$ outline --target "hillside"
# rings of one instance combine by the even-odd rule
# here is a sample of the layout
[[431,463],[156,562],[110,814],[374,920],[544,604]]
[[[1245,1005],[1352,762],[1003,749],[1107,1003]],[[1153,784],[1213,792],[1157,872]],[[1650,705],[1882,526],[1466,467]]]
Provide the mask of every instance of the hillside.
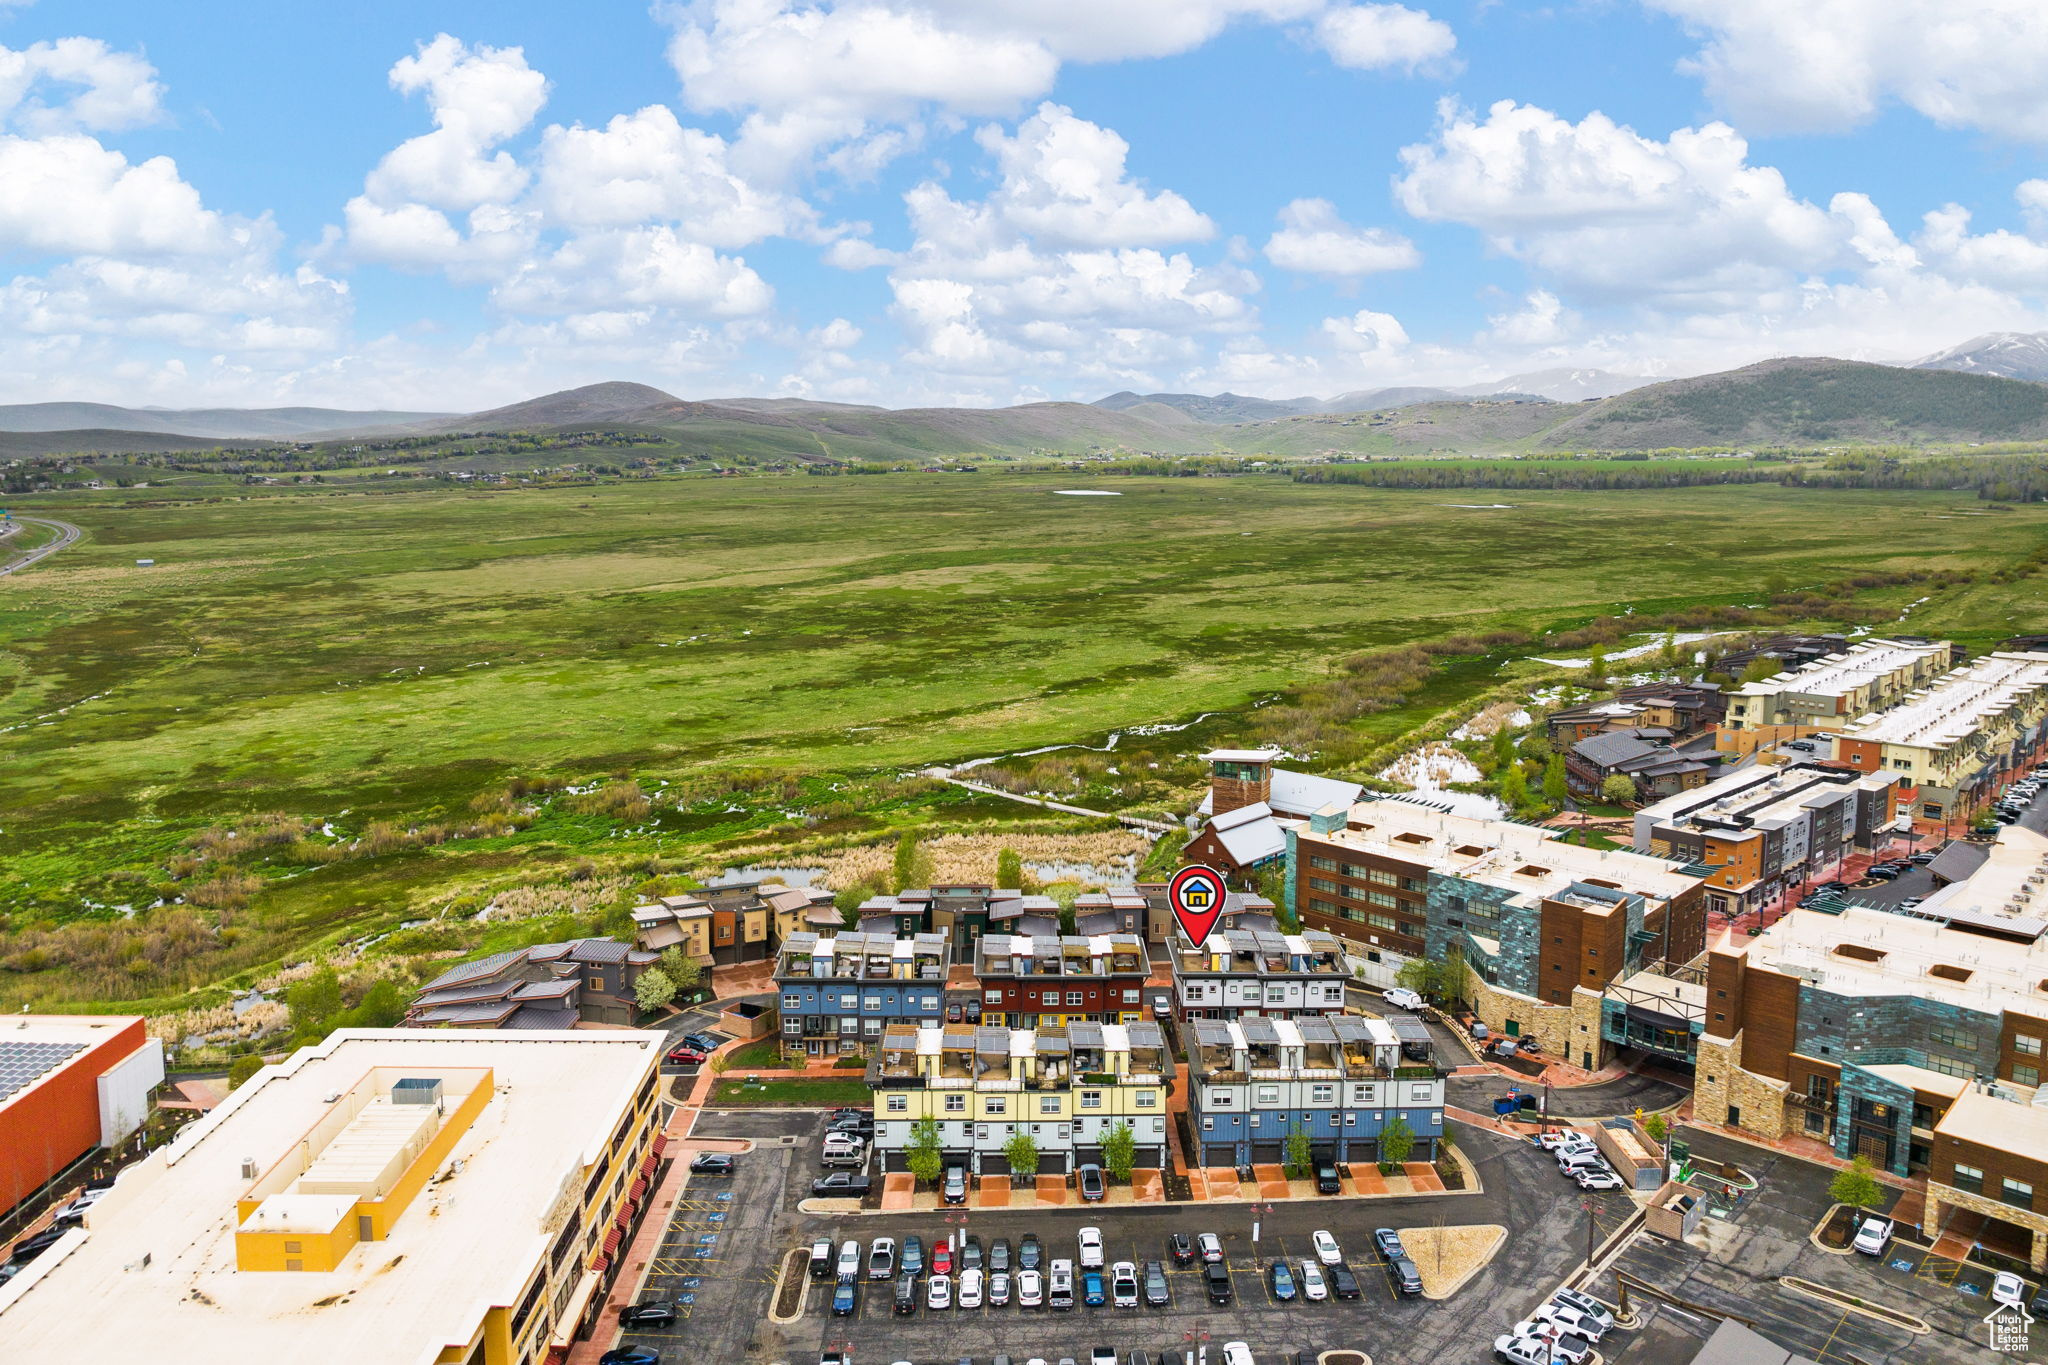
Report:
[[[0,406],[0,432],[143,432],[220,439],[284,440],[343,429],[428,421],[445,414],[392,411],[357,411],[308,407],[261,409],[137,409],[97,403],[48,402]],[[180,446],[161,446],[157,449],[189,448]]]
[[1297,457],[1336,454],[1396,456],[1436,453],[1512,453],[1528,449],[1535,438],[1573,409],[1546,402],[1460,400],[1431,402],[1369,412],[1301,417],[1244,427],[1228,433],[1230,447],[1241,454],[1267,453]]
[[1213,395],[1162,393],[1144,395],[1123,391],[1096,401],[1092,406],[1113,411],[1123,411],[1142,405],[1159,405],[1173,408],[1198,421],[1223,424],[1262,421],[1323,410],[1323,401],[1310,397],[1286,400],[1271,400],[1228,393]]
[[71,430],[14,432],[0,430],[0,459],[67,454],[115,454],[249,448],[268,444],[261,442],[122,430],[79,429]]
[[1542,434],[1539,444],[1548,448],[1641,449],[1727,445],[1769,446],[1851,442],[1949,442],[2048,438],[2048,387],[2006,379],[1942,370],[1911,369],[1821,358],[1776,359],[1732,371],[1651,385],[1577,410]]

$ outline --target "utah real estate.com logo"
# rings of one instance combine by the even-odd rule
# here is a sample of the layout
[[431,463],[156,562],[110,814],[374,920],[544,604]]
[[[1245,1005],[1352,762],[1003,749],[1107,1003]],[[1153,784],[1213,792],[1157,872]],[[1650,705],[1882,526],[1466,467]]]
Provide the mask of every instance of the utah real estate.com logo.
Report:
[[2034,1319],[2025,1306],[2019,1303],[2009,1303],[2000,1305],[1985,1317],[1989,1348],[1995,1352],[2024,1355],[2028,1352],[2030,1344],[2030,1329]]

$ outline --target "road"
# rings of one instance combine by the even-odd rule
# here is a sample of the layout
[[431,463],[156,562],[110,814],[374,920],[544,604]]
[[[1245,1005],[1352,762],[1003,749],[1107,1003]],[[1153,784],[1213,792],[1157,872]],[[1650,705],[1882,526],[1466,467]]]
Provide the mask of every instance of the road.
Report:
[[82,536],[81,529],[69,523],[48,518],[34,517],[19,517],[19,523],[41,525],[53,528],[59,533],[56,539],[0,564],[0,577],[22,570],[72,544]]

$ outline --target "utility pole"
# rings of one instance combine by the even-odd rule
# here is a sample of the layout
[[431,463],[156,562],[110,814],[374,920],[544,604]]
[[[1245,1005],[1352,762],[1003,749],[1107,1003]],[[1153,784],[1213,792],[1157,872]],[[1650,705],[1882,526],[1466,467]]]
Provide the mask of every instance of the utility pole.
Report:
[[1588,1215],[1587,1232],[1587,1253],[1586,1260],[1590,1269],[1596,1248],[1597,1216],[1603,1209],[1601,1202],[1589,1194],[1581,1203]]

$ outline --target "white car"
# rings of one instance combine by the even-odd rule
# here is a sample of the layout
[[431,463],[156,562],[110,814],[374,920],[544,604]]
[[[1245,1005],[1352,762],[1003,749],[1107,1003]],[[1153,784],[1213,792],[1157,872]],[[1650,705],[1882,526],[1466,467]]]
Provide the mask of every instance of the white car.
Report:
[[1006,1271],[994,1271],[988,1276],[987,1301],[990,1306],[997,1307],[1007,1306],[1011,1299],[1013,1285],[1011,1273]]
[[1118,1365],[1115,1353],[1113,1349],[1101,1346],[1091,1348],[1090,1357],[1090,1365]]
[[1248,1344],[1241,1341],[1224,1343],[1223,1350],[1224,1365],[1256,1365]]
[[1991,1286],[1989,1295],[1994,1304],[2020,1306],[2025,1298],[2026,1284],[2019,1276],[2010,1272],[1999,1272],[1995,1276]]
[[1608,1305],[1579,1290],[1566,1288],[1556,1291],[1551,1298],[1551,1303],[1574,1308],[1599,1325],[1602,1331],[1611,1330],[1615,1324],[1612,1311]]
[[1327,1267],[1342,1263],[1341,1247],[1332,1234],[1325,1230],[1317,1230],[1311,1234],[1316,1260]]
[[1110,1272],[1111,1288],[1111,1301],[1115,1308],[1137,1308],[1139,1299],[1139,1288],[1136,1265],[1128,1261],[1121,1261],[1114,1264]]
[[1605,1166],[1575,1168],[1571,1174],[1581,1189],[1592,1191],[1614,1190],[1623,1188],[1623,1183],[1617,1174]]
[[1425,1003],[1422,996],[1416,992],[1407,988],[1395,987],[1382,992],[1382,998],[1389,1004],[1401,1009],[1412,1010],[1420,1010]]
[[1095,1227],[1083,1227],[1078,1231],[1079,1262],[1082,1269],[1101,1269],[1104,1265],[1104,1241],[1100,1229]]
[[[1565,1333],[1549,1334],[1538,1324],[1524,1323],[1513,1332],[1496,1340],[1494,1353],[1498,1359],[1516,1365],[1580,1365],[1592,1352],[1592,1344],[1584,1338]],[[1536,1329],[1524,1332],[1523,1327]]]
[[1539,1145],[1553,1154],[1563,1151],[1597,1151],[1594,1139],[1582,1131],[1567,1128],[1541,1133],[1537,1139]]
[[984,1290],[984,1272],[978,1267],[971,1267],[961,1272],[959,1279],[957,1305],[961,1309],[978,1309],[982,1307]]
[[78,1223],[83,1219],[84,1214],[98,1202],[103,1196],[110,1192],[109,1188],[88,1188],[75,1198],[56,1211],[54,1222],[59,1226]]
[[1024,1269],[1016,1273],[1016,1300],[1020,1308],[1041,1308],[1044,1303],[1043,1277],[1040,1271],[1032,1269]]
[[1882,1256],[1893,1231],[1892,1220],[1880,1217],[1871,1217],[1860,1226],[1853,1241],[1853,1249],[1858,1252],[1874,1256]]
[[1553,1324],[1561,1331],[1583,1337],[1596,1343],[1604,1336],[1606,1328],[1597,1318],[1564,1304],[1549,1302],[1538,1310],[1535,1320],[1538,1324]]
[[952,1279],[946,1275],[936,1275],[931,1277],[928,1283],[927,1308],[934,1311],[951,1309],[952,1303]]
[[1221,1242],[1217,1234],[1205,1232],[1198,1235],[1197,1244],[1201,1260],[1205,1263],[1222,1263],[1225,1257]]
[[1328,1299],[1328,1286],[1319,1264],[1313,1260],[1303,1259],[1300,1264],[1300,1287],[1303,1298],[1308,1301],[1320,1302]]

